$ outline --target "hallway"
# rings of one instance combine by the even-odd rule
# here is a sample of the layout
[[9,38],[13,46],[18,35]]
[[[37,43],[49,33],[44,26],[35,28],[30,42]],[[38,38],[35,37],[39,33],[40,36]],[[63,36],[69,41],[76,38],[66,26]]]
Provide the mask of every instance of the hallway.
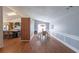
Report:
[[[0,14],[1,14],[0,26],[1,24],[0,29],[1,27],[0,35],[1,33],[0,38],[0,52],[15,52],[20,53],[18,52],[29,53],[33,52],[36,53],[43,53],[43,52],[47,53],[51,52],[49,53],[73,53],[75,51],[75,52],[79,52],[79,25],[78,27],[79,23],[79,19],[78,21],[79,17],[78,15],[79,9],[79,7],[75,6],[76,7],[64,6],[1,6],[0,8],[1,12]],[[54,35],[59,39],[61,40],[59,41],[55,38],[54,37],[55,36],[52,37],[49,35],[49,39],[48,37],[47,40],[43,40],[39,38],[34,36],[31,40],[30,38],[34,33],[36,30],[38,34],[39,33],[43,31],[49,32],[52,35]],[[19,38],[16,37],[21,37],[21,39]],[[26,42],[27,40],[29,42]],[[23,42],[24,40],[25,42]],[[74,51],[72,51],[73,49]],[[18,12],[15,12],[16,11]],[[7,39],[8,38],[10,39]]]
[[43,40],[39,41],[41,40],[34,38],[31,40],[30,39],[30,43],[28,42],[22,42],[21,43],[20,38],[10,39],[12,40],[8,39],[5,39],[4,42],[4,48],[0,48],[0,52],[3,53],[38,53],[36,52],[41,53],[71,53],[75,52],[73,51],[58,41],[53,37],[51,38],[50,39],[46,41],[47,40]]

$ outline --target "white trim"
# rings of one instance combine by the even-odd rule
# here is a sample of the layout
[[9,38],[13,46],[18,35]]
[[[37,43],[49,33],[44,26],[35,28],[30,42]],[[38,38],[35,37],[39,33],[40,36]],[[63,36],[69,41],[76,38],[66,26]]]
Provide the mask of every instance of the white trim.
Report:
[[52,33],[51,36],[52,36],[65,45],[74,51],[78,53],[79,53],[79,50],[73,47],[67,43],[61,40],[54,35]]
[[77,40],[79,41],[79,37],[75,35],[72,35],[64,33],[58,32],[53,32],[56,33],[61,34],[61,35],[72,38],[72,39]]
[[33,33],[30,37],[30,41],[34,36],[34,35]]

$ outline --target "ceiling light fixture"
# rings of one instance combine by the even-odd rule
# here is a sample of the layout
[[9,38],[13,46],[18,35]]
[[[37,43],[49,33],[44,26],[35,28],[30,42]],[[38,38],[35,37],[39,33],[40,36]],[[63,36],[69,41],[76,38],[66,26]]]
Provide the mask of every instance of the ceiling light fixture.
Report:
[[6,14],[9,16],[13,16],[17,14],[15,12],[11,12]]

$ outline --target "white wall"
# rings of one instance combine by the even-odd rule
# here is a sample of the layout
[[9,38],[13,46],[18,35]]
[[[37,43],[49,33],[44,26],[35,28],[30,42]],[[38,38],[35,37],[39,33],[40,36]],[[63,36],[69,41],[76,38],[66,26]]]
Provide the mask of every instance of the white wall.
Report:
[[78,12],[71,14],[62,18],[55,21],[54,24],[54,31],[62,32],[65,33],[73,35],[75,35],[79,36],[79,12]]
[[50,21],[49,26],[49,31],[51,34],[54,30],[54,23],[53,22],[51,23]]
[[3,46],[3,25],[2,27],[3,21],[3,11],[1,5],[0,8],[0,48],[4,47]]
[[56,20],[50,24],[53,24],[54,25],[54,29],[50,29],[50,33],[51,31],[53,35],[55,32],[55,36],[65,43],[66,43],[66,45],[70,47],[72,49],[77,52],[79,52],[79,11],[79,7],[77,8],[78,10],[76,11],[75,12],[76,8],[73,12],[70,13],[72,14],[70,14],[58,19],[54,19]]
[[31,19],[30,22],[30,35],[31,37],[34,33],[34,22],[35,24],[34,19]]

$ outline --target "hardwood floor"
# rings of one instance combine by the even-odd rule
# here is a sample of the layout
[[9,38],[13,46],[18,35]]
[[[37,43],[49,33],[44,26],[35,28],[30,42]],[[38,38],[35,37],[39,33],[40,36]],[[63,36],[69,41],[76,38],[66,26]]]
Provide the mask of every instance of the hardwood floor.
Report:
[[27,53],[32,51],[30,46],[29,43],[30,42],[22,42],[21,43],[20,38],[16,38],[14,39],[5,39],[4,42],[4,48],[0,48],[0,52],[7,53],[26,53],[27,51]]
[[38,40],[36,36],[32,38],[34,39],[30,40],[31,42],[30,41],[33,52],[39,52],[46,53],[44,52],[49,53],[73,53],[75,52],[63,44],[61,43],[53,37],[49,37],[48,40],[40,40],[38,37]]
[[3,53],[74,53],[74,51],[70,49],[58,41],[54,38],[53,37],[48,40],[40,40],[35,38],[37,37],[32,37],[34,38],[29,41],[31,42],[22,42],[21,43],[20,38],[10,39],[5,39],[4,42],[4,48],[0,48],[0,52]]

